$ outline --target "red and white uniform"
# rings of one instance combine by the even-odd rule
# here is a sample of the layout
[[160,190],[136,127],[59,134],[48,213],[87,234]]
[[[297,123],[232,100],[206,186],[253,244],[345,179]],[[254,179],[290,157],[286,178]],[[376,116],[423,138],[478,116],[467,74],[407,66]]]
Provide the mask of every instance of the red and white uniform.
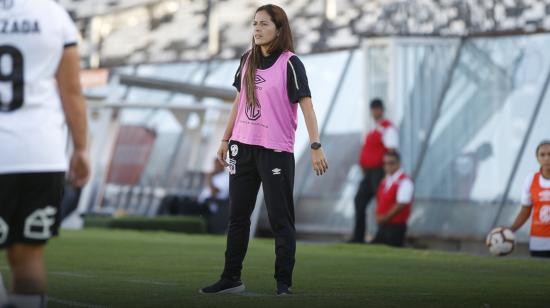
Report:
[[535,251],[550,251],[550,180],[543,177],[539,171],[533,175],[530,175],[525,181],[522,193],[521,200],[522,205],[532,207],[532,218],[530,234],[530,250]]
[[378,188],[377,197],[377,202],[376,215],[385,215],[397,204],[405,204],[405,207],[391,219],[386,223],[391,224],[406,224],[411,212],[414,192],[414,184],[407,174],[406,174],[401,169],[391,175],[385,177]]
[[381,168],[383,165],[383,158],[388,149],[397,149],[399,144],[399,138],[397,128],[389,121],[384,119],[378,122],[375,129],[371,130],[367,135],[362,149],[360,155],[360,165],[364,168],[374,169],[375,168]]

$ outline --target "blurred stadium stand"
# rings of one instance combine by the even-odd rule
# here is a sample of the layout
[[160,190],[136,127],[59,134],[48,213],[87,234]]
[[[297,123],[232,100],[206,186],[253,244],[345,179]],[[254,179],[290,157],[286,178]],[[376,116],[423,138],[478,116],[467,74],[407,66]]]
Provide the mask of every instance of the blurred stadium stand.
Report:
[[[134,63],[188,60],[205,60],[213,57],[227,59],[239,57],[248,47],[250,39],[246,34],[250,32],[250,20],[255,8],[263,1],[239,0],[92,0],[60,0],[78,21],[86,40],[85,55],[95,57],[91,64],[96,65],[99,57],[101,66],[109,66]],[[293,26],[297,52],[301,54],[359,46],[362,37],[398,35],[454,36],[536,32],[550,30],[550,1],[524,0],[519,1],[461,0],[436,1],[430,0],[388,0],[372,1],[350,0],[278,0],[271,3],[283,5]],[[217,31],[218,47],[209,50],[209,34],[211,30]]]

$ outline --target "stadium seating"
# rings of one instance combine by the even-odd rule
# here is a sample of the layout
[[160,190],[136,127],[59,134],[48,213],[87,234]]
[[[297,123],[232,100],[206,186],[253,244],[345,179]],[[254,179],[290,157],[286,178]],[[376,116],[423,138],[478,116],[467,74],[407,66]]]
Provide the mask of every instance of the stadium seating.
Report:
[[[117,65],[130,63],[190,60],[203,60],[211,57],[224,58],[237,58],[248,48],[251,16],[258,4],[252,0],[236,0],[214,1],[215,6],[209,7],[208,1],[176,0],[155,1],[149,0],[110,1],[104,0],[62,0],[61,2],[79,22],[82,32],[89,36],[94,25],[92,15],[101,20],[101,26],[112,31],[101,31],[101,39],[88,52],[98,52],[103,65]],[[302,53],[357,46],[361,37],[376,35],[455,35],[523,31],[532,32],[542,29],[550,29],[550,0],[523,1],[520,6],[514,1],[504,1],[500,2],[451,0],[447,1],[421,0],[412,1],[394,0],[367,1],[353,0],[336,0],[336,16],[330,20],[325,17],[324,1],[310,0],[283,0],[272,2],[285,8],[293,26],[297,52]],[[211,19],[218,25],[220,47],[218,52],[208,53],[208,26]],[[243,13],[234,15],[235,10]]]

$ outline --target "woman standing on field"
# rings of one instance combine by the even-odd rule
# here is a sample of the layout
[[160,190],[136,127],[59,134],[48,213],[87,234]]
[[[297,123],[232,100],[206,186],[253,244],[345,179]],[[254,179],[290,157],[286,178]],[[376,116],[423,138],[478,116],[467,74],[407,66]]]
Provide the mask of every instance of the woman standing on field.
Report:
[[291,294],[292,274],[295,262],[295,249],[296,245],[294,219],[293,187],[295,162],[293,153],[297,123],[297,105],[299,104],[304,116],[311,143],[311,153],[313,168],[317,175],[323,175],[329,167],[320,143],[317,122],[311,99],[307,78],[303,64],[293,53],[293,38],[286,13],[280,7],[273,5],[263,5],[256,10],[253,23],[254,34],[251,49],[242,56],[240,66],[235,76],[234,84],[238,91],[220,147],[217,154],[220,161],[230,169],[230,220],[224,270],[219,281],[199,291],[204,294],[217,293],[233,293],[245,291],[245,287],[241,280],[242,264],[247,250],[250,228],[250,218],[254,208],[259,187],[263,185],[264,196],[269,218],[275,241],[276,254],[275,275],[278,295]]
[[529,248],[532,257],[539,257],[550,258],[550,140],[544,140],[536,147],[536,156],[540,167],[539,171],[528,176],[524,183],[521,198],[522,208],[510,229],[515,232],[524,225],[533,211],[530,234],[530,239]]

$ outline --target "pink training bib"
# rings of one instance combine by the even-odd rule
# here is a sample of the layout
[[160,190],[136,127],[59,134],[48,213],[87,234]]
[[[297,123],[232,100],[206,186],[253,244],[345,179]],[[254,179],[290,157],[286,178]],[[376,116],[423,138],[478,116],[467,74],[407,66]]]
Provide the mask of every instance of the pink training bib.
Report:
[[[285,51],[279,57],[275,63],[270,68],[263,70],[257,68],[255,80],[256,92],[258,100],[259,106],[247,107],[246,91],[241,91],[239,104],[235,124],[233,130],[231,139],[245,144],[258,145],[270,149],[293,153],[294,149],[295,133],[297,126],[297,105],[289,101],[287,90],[287,64],[289,60],[294,54],[289,51]],[[241,74],[241,84],[246,86],[245,74]],[[241,71],[246,73],[249,55]]]

